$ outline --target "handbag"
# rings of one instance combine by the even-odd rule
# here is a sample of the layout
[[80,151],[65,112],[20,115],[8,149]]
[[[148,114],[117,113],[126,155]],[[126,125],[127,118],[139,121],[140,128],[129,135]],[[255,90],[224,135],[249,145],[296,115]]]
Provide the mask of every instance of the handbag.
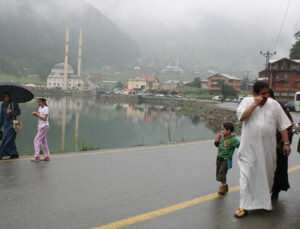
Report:
[[[20,131],[22,128],[22,124],[21,120],[17,119],[17,117],[15,116],[13,116],[13,128],[15,131],[16,132]],[[13,104],[12,103],[12,105],[11,107],[13,112],[14,108]]]

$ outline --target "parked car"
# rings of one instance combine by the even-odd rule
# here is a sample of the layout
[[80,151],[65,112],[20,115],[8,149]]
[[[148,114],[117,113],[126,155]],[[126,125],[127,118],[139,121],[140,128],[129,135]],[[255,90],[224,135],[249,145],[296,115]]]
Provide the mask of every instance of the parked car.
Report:
[[230,101],[236,103],[239,101],[237,100],[239,99],[235,98]]
[[136,95],[140,96],[144,96],[146,94],[142,91],[138,91]]
[[237,102],[239,103],[237,104],[240,104],[244,98],[245,97],[239,97]]
[[289,102],[286,104],[285,105],[288,111],[295,111],[295,103],[296,102],[293,101]]
[[161,94],[155,94],[156,97],[165,97],[165,95]]
[[289,103],[291,101],[287,100],[279,100],[279,102],[285,105]]
[[222,101],[222,98],[219,96],[214,96],[212,99],[212,101]]
[[150,92],[148,92],[143,95],[147,96],[154,96],[154,94]]
[[170,94],[166,94],[166,97],[170,98],[174,97]]
[[116,95],[122,95],[122,91],[116,90],[115,90],[112,92]]
[[177,98],[181,98],[183,97],[177,94],[176,94],[172,97]]

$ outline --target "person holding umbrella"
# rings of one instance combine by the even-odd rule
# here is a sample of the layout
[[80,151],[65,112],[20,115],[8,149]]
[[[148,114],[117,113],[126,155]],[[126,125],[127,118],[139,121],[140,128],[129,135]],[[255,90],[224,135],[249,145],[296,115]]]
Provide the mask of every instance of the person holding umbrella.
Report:
[[13,127],[13,121],[15,117],[19,116],[21,113],[17,102],[12,102],[11,97],[9,93],[5,93],[3,96],[3,103],[1,107],[0,122],[0,129],[4,128],[2,139],[2,143],[0,149],[0,159],[1,161],[4,156],[9,156],[10,159],[15,159],[19,157],[16,146],[15,141],[17,133]]
[[9,83],[0,83],[0,100],[4,102],[1,107],[0,118],[0,130],[3,126],[3,130],[2,143],[0,147],[0,160],[7,156],[11,159],[15,159],[19,157],[16,146],[15,141],[18,129],[20,129],[20,122],[16,121],[21,112],[19,108],[18,103],[24,103],[32,100],[34,96],[31,92],[21,85],[17,83],[7,82]]

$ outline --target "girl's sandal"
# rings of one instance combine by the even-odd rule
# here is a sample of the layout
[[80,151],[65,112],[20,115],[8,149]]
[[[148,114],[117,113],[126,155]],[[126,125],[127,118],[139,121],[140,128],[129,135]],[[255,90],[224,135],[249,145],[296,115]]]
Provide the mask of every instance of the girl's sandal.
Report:
[[50,158],[48,157],[44,158],[40,161],[50,161]]
[[243,218],[248,215],[248,211],[241,208],[239,208],[234,214],[235,217],[238,218]]
[[30,160],[33,162],[40,162],[41,161],[40,158],[37,157]]

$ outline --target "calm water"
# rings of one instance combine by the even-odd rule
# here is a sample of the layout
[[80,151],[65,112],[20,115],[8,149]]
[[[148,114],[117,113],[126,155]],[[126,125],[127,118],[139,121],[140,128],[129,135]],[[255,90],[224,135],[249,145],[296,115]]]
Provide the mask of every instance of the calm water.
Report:
[[[130,146],[168,143],[170,139],[173,141],[184,141],[213,138],[215,134],[213,126],[198,117],[193,117],[182,115],[178,108],[173,108],[143,104],[139,105],[125,104],[110,104],[104,103],[95,97],[83,98],[61,97],[60,98],[50,97],[48,100],[48,105],[50,109],[50,130],[48,134],[48,143],[51,152],[60,152],[81,151],[85,148],[110,148]],[[37,109],[37,105],[34,101],[29,103],[20,105],[22,112],[21,119],[23,123],[23,128],[19,133],[17,137],[17,145],[20,153],[29,153],[33,152],[33,140],[36,133],[37,122],[36,118],[31,115],[32,111]]]

